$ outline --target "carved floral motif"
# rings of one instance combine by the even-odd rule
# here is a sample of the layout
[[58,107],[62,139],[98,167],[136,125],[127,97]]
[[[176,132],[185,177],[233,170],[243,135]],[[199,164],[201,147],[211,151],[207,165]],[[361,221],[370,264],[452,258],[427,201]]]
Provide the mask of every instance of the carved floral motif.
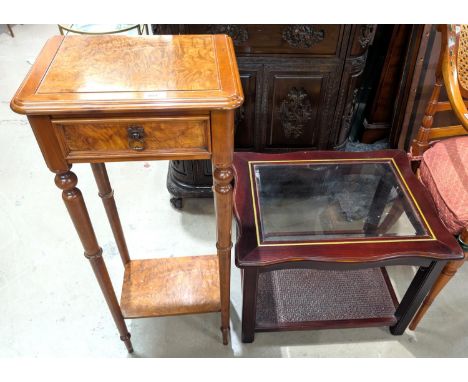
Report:
[[238,45],[243,43],[247,41],[249,36],[247,30],[244,26],[235,24],[218,24],[210,26],[209,31],[212,34],[226,34],[232,38],[234,45]]
[[351,126],[351,122],[354,115],[355,109],[356,111],[357,101],[358,89],[354,89],[352,98],[350,102],[347,105],[345,110],[346,110],[342,118],[343,118],[343,127],[347,132]]
[[325,36],[324,30],[315,30],[312,25],[290,25],[283,30],[282,36],[285,41],[292,47],[297,48],[309,48],[313,45],[323,40]]
[[361,46],[363,49],[365,48],[369,45],[373,38],[375,30],[375,25],[371,24],[365,24],[360,27],[360,33],[359,42]]
[[285,136],[288,138],[292,138],[297,139],[304,133],[304,129],[312,117],[312,106],[308,95],[304,88],[299,88],[293,87],[288,93],[286,98],[281,103],[279,111],[281,121]]

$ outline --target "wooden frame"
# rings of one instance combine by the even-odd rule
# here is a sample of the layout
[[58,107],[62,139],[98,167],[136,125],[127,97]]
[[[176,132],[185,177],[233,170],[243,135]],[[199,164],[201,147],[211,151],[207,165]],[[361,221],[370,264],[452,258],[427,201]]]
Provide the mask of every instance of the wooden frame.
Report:
[[[456,241],[445,228],[439,220],[432,204],[421,185],[412,171],[405,153],[399,150],[385,150],[374,152],[301,152],[281,154],[236,153],[234,159],[235,181],[235,214],[238,225],[235,253],[236,265],[242,270],[243,282],[242,341],[252,343],[255,331],[318,328],[390,325],[392,334],[402,334],[447,261],[463,259],[463,254]],[[358,238],[350,240],[336,239],[299,243],[276,243],[269,245],[262,242],[258,234],[255,209],[256,197],[252,187],[251,166],[256,163],[293,163],[300,161],[304,162],[341,163],[393,163],[398,181],[405,186],[404,190],[429,234],[421,237],[389,239],[385,238]],[[255,325],[259,273],[281,269],[308,268],[330,270],[353,270],[383,267],[390,265],[420,265],[419,270],[395,312],[395,317],[372,318],[339,322],[313,322],[266,328]],[[357,252],[354,244],[360,244]]]
[[[342,152],[329,152],[321,151],[280,154],[236,153],[234,161],[236,188],[234,195],[235,199],[235,212],[238,222],[238,239],[236,245],[236,265],[241,267],[248,266],[266,266],[288,261],[293,258],[298,261],[313,261],[350,264],[364,262],[373,262],[377,264],[397,258],[405,258],[417,261],[430,258],[447,260],[447,253],[459,253],[459,249],[453,238],[446,230],[435,213],[431,203],[408,164],[407,156],[403,151],[395,150],[384,150],[373,152],[360,153]],[[354,239],[360,246],[357,254],[353,246],[341,239],[329,240],[324,243],[316,242],[309,244],[305,243],[300,245],[285,245],[288,249],[288,259],[284,258],[285,246],[267,245],[259,246],[256,229],[252,191],[250,184],[249,163],[256,161],[294,161],[301,160],[312,161],[317,160],[336,161],[381,161],[381,158],[387,158],[394,162],[399,170],[401,179],[407,184],[407,188],[413,195],[425,217],[430,231],[434,232],[435,238],[431,235],[427,237],[390,240],[388,238],[368,240]]]

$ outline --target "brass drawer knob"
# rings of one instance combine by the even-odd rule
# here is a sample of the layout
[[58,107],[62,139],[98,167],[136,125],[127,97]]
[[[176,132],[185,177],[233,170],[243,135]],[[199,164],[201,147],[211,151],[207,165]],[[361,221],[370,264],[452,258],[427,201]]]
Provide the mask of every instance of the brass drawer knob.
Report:
[[130,126],[127,130],[128,142],[129,148],[136,151],[141,151],[145,149],[145,140],[144,142],[145,135],[144,128],[139,126]]

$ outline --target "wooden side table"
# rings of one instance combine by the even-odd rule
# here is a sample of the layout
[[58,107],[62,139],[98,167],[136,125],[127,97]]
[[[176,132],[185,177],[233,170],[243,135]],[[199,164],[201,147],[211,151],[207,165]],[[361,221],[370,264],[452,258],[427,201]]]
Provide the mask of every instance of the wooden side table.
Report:
[[[232,171],[234,110],[243,103],[243,95],[231,39],[225,35],[187,36],[130,36],[105,35],[101,36],[55,36],[48,41],[11,102],[11,107],[15,112],[26,114],[48,167],[55,174],[55,183],[63,191],[62,196],[110,310],[119,332],[129,352],[133,350],[124,318],[134,318],[221,311],[223,343],[227,345],[229,330],[231,228],[232,212]],[[131,261],[129,255],[104,162],[117,161],[157,160],[162,159],[211,159],[213,168],[217,230],[217,256],[205,256]],[[78,179],[71,169],[73,163],[90,162],[125,269],[121,301],[119,305],[80,190],[76,187]],[[182,280],[176,285],[170,284],[171,279]]]
[[[463,259],[463,252],[454,238],[441,223],[424,189],[412,172],[406,153],[397,149],[369,152],[340,152],[322,151],[279,154],[239,153],[234,154],[234,167],[236,179],[235,196],[235,211],[238,224],[235,264],[242,270],[243,303],[242,320],[242,342],[252,342],[256,331],[265,331],[378,326],[389,326],[392,334],[401,336],[447,262]],[[392,265],[411,265],[420,267],[399,303],[384,267]]]

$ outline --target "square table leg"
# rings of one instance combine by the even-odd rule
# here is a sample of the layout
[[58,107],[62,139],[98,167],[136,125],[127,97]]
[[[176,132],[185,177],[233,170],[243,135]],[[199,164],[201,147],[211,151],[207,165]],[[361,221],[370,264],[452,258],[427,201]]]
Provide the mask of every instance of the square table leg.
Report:
[[391,333],[395,335],[402,335],[410,323],[417,310],[432,287],[440,274],[446,263],[446,261],[432,261],[429,266],[419,268],[408,289],[398,307],[395,314],[397,318],[397,323],[390,328]]
[[242,342],[246,343],[250,343],[254,341],[255,334],[256,312],[256,308],[258,280],[258,268],[247,268],[242,270],[242,291],[243,295],[242,306]]

